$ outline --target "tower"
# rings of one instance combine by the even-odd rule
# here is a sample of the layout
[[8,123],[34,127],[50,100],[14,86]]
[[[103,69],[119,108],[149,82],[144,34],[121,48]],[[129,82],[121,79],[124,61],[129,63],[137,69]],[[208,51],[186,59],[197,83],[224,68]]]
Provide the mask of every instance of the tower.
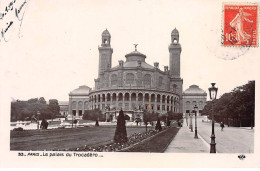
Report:
[[99,53],[99,64],[98,77],[106,70],[111,68],[112,56],[113,50],[110,45],[111,40],[111,36],[107,29],[103,31],[102,36],[102,40],[101,47],[98,47]]
[[175,28],[171,33],[171,43],[169,47],[170,58],[169,59],[170,72],[170,76],[176,78],[180,78],[180,61],[181,45],[179,43],[179,33],[177,29]]
[[182,94],[183,84],[183,80],[180,76],[180,62],[181,46],[179,43],[179,33],[177,29],[175,28],[171,33],[171,43],[169,46],[169,63],[170,69],[170,88],[174,93],[178,94],[180,98],[178,100],[178,106],[176,106],[180,109],[176,110],[180,113],[184,112],[183,111],[182,106]]

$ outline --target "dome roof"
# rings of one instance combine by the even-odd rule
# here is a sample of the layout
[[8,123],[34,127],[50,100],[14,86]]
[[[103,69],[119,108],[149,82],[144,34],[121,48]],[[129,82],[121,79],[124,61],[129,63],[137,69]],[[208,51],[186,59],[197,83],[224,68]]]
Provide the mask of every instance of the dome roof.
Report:
[[207,93],[196,85],[192,85],[182,93],[184,94],[182,95],[207,95]]
[[125,55],[125,57],[134,56],[140,56],[146,58],[146,55],[143,54],[136,50],[132,52]]
[[69,95],[88,95],[91,90],[91,88],[87,87],[89,86],[84,85],[82,86],[81,86],[78,88],[69,93]]
[[107,29],[102,32],[102,36],[110,36],[110,34],[108,30]]
[[175,28],[171,33],[171,35],[178,35],[179,33],[179,31]]
[[126,62],[131,61],[138,61],[145,62],[146,55],[145,55],[141,53],[136,50],[132,52],[125,55],[126,59]]

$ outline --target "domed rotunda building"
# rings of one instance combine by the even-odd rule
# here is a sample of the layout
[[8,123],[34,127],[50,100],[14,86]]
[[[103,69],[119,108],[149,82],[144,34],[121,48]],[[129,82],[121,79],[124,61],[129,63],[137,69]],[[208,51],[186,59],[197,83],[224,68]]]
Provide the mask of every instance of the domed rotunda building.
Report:
[[207,97],[207,93],[202,89],[198,87],[200,86],[195,85],[191,85],[190,87],[183,92],[183,103],[184,103],[183,107],[183,111],[187,114],[191,113],[194,108],[195,105],[199,106],[198,107],[198,116],[200,116],[201,112],[206,104]]
[[[107,29],[102,34],[102,39],[101,46],[98,48],[99,52],[99,58],[98,77],[95,81],[95,86],[92,90],[88,87],[79,87],[79,90],[75,90],[70,93],[70,111],[75,116],[83,115],[81,114],[87,109],[100,109],[106,116],[107,120],[114,120],[121,109],[123,110],[125,114],[129,115],[132,121],[138,118],[142,118],[142,109],[148,109],[162,114],[171,111],[178,113],[182,113],[183,108],[182,103],[182,94],[183,80],[180,76],[180,62],[181,46],[179,42],[179,31],[175,28],[171,34],[171,43],[168,48],[169,50],[169,68],[165,65],[163,71],[159,69],[159,63],[155,61],[153,65],[151,65],[146,62],[147,56],[137,50],[137,45],[135,45],[135,50],[132,52],[125,55],[125,61],[121,60],[118,61],[118,66],[111,67],[113,50],[111,46],[111,36]],[[78,106],[82,106],[79,110]],[[85,91],[79,91],[83,89]],[[83,111],[80,114],[79,111]]]

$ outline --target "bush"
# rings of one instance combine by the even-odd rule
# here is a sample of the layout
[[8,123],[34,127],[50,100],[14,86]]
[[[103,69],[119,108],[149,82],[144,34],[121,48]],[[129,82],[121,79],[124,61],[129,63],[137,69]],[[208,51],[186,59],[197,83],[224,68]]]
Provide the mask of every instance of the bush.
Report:
[[18,128],[14,128],[13,131],[23,131],[23,128],[19,127]]
[[125,120],[128,120],[129,122],[130,118],[128,115],[127,115],[124,115]]
[[127,134],[126,130],[125,121],[124,115],[122,109],[119,113],[118,119],[117,121],[117,125],[114,137],[114,142],[119,143],[123,143],[127,142]]
[[83,120],[89,120],[96,121],[98,119],[100,121],[105,121],[106,119],[105,115],[103,114],[102,113],[99,109],[96,109],[92,110],[86,110],[83,115]]
[[47,129],[48,125],[48,122],[44,119],[43,118],[40,126],[42,129]]

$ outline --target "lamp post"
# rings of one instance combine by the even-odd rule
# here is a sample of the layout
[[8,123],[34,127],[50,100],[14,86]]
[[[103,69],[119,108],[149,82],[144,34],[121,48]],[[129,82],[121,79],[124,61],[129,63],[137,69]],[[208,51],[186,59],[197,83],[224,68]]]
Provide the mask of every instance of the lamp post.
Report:
[[188,113],[185,113],[186,119],[186,123],[188,127]]
[[209,88],[210,99],[212,100],[212,131],[211,138],[210,149],[210,153],[216,153],[216,145],[215,140],[214,125],[214,111],[213,113],[214,105],[214,100],[216,99],[218,88],[215,87],[215,84],[217,83],[211,83],[212,87]]
[[190,127],[192,133],[193,131],[192,118],[192,114],[191,113],[189,114],[190,118]]
[[198,109],[197,105],[194,106],[195,118],[195,134],[194,138],[197,139],[198,139],[197,130],[197,109]]

